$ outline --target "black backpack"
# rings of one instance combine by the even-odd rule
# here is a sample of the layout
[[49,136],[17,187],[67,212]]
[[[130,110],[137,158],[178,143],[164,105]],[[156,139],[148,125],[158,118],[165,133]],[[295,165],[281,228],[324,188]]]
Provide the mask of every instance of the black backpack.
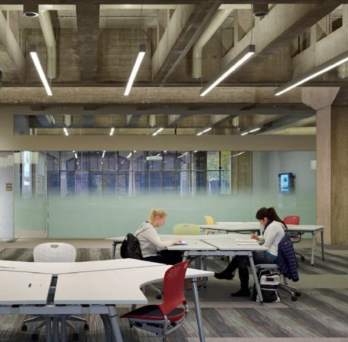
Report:
[[128,233],[121,246],[120,253],[122,258],[129,258],[141,260],[143,259],[139,241],[136,236],[130,233]]

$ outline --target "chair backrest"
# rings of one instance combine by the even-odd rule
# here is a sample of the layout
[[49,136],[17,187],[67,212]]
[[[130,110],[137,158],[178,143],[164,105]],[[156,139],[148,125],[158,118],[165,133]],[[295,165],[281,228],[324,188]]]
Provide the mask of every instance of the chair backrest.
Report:
[[286,216],[283,220],[285,224],[294,225],[299,225],[300,223],[300,217],[298,216]]
[[215,222],[212,216],[206,215],[204,217],[207,225],[215,224]]
[[163,282],[163,302],[159,306],[162,315],[167,315],[176,308],[180,304],[186,304],[187,302],[184,293],[184,288],[185,276],[190,260],[188,260],[177,264],[168,269],[165,274]]
[[34,248],[34,261],[37,262],[75,262],[76,258],[76,251],[75,247],[69,244],[65,243],[57,243],[53,242],[51,243],[44,243],[39,245]]
[[184,223],[186,224],[178,224],[173,227],[173,234],[176,235],[199,235],[200,233],[200,228],[198,225],[194,224],[188,224]]

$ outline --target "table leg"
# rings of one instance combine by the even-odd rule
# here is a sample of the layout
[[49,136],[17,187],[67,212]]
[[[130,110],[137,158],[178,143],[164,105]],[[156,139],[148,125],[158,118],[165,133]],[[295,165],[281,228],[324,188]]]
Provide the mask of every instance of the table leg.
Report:
[[46,317],[46,342],[51,342],[51,317]]
[[53,341],[55,342],[59,342],[59,320],[57,316],[56,316],[54,317],[53,318],[53,338],[54,336]]
[[201,311],[200,307],[198,290],[197,285],[197,281],[196,277],[191,279],[194,298],[195,310],[197,319],[197,323],[200,341],[201,342],[205,342],[205,338],[204,333],[202,321]]
[[112,259],[115,259],[116,249],[117,244],[114,240],[112,250]]
[[109,314],[108,313],[109,323],[114,337],[116,342],[123,342],[119,326],[117,320],[117,314],[116,307],[114,306],[108,306],[108,310]]
[[259,299],[261,304],[263,304],[263,299],[261,290],[257,275],[257,274],[254,262],[252,254],[250,256],[249,254],[249,259],[250,267],[251,267],[254,279],[254,282]]
[[314,257],[315,249],[316,239],[316,235],[313,231],[312,236],[312,242],[311,257],[311,266],[314,266]]
[[61,341],[63,342],[67,342],[67,333],[66,322],[66,318],[67,317],[63,316],[59,319],[61,319]]
[[183,261],[182,259],[183,262],[187,260],[188,256],[188,254],[186,250],[183,255]]
[[325,260],[324,255],[324,232],[322,229],[321,234],[321,244],[322,254],[322,258],[323,262]]
[[105,341],[108,342],[112,342],[112,338],[111,335],[109,322],[106,315],[102,314],[100,316],[102,320],[105,332]]

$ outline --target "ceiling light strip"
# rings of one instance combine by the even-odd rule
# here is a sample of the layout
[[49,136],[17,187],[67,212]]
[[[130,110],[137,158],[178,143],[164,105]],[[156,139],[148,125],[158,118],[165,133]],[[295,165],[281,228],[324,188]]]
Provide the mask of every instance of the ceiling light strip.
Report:
[[211,127],[208,128],[198,133],[197,132],[197,136],[199,136],[211,130],[213,128]]
[[140,44],[139,46],[139,50],[138,55],[136,60],[132,71],[127,84],[125,91],[124,96],[128,96],[129,95],[134,81],[139,69],[143,59],[145,55],[146,47],[146,45],[144,44]]
[[63,130],[65,135],[68,136],[69,136],[69,135],[68,131],[66,127],[64,127]]
[[243,64],[254,55],[255,51],[255,45],[250,45],[245,49],[230,62],[221,72],[218,76],[204,87],[203,88],[200,93],[200,96],[204,96],[207,94],[215,87],[226,78]]
[[35,45],[31,45],[30,48],[30,54],[37,71],[41,80],[43,84],[45,89],[48,96],[52,96],[53,95],[42,67],[36,51],[36,47]]
[[278,96],[316,77],[348,61],[348,51],[346,51],[341,54],[322,64],[305,73],[299,77],[287,83],[280,87],[275,90],[275,96]]
[[110,131],[109,135],[112,136],[114,133],[115,128],[113,126]]
[[152,136],[155,136],[165,128],[162,127],[160,128],[158,128],[157,131],[156,130],[153,134],[152,132]]

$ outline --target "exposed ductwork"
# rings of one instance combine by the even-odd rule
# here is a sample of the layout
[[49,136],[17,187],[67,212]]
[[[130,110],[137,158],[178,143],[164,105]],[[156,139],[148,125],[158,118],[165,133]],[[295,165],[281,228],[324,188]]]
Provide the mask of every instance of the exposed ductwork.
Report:
[[233,8],[227,9],[219,10],[214,16],[211,20],[206,29],[194,46],[193,51],[192,77],[195,79],[202,79],[202,52],[203,48],[209,40],[222,24],[233,10]]
[[156,125],[156,120],[157,122],[156,118],[157,119],[156,115],[149,115],[149,126],[151,127],[155,127]]
[[255,17],[262,17],[269,14],[269,9],[268,4],[253,4],[252,10],[254,18]]
[[48,10],[40,10],[39,15],[39,19],[41,27],[47,48],[47,79],[55,79],[57,74],[57,58],[56,43],[50,14]]

